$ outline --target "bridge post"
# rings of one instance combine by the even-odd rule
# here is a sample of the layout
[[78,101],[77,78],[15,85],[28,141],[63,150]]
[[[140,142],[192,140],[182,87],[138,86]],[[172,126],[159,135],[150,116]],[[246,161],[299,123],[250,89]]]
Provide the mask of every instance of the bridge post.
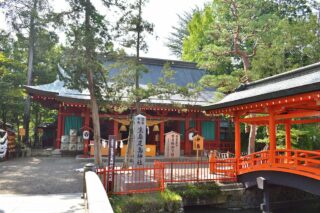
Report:
[[275,113],[271,110],[273,109],[269,109],[269,142],[270,158],[270,162],[272,165],[275,161],[276,141],[276,128],[275,117]]
[[257,184],[258,188],[263,190],[263,202],[264,203],[260,204],[260,208],[263,213],[270,213],[270,196],[268,184],[266,179],[262,177],[258,177],[257,180]]
[[285,140],[286,144],[286,148],[287,150],[291,149],[291,131],[290,133],[291,129],[291,121],[290,119],[286,121],[285,125],[286,137],[286,142]]

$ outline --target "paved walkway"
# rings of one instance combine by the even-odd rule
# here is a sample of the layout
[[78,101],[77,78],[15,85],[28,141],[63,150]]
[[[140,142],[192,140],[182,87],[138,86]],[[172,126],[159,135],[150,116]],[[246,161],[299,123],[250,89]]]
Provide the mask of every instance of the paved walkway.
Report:
[[82,168],[85,162],[76,161],[74,157],[29,157],[27,158],[19,158],[7,161],[0,162],[0,194],[52,194],[75,193],[82,192],[82,173],[76,172],[75,169]]
[[83,174],[76,171],[76,169],[83,168],[84,162],[78,161],[73,157],[30,157],[28,158],[21,158],[13,159],[8,161],[0,162],[0,213],[26,213],[39,212],[51,213],[84,212],[84,202],[80,197],[82,190],[82,182]]
[[79,192],[74,194],[66,194],[44,195],[16,195],[18,194],[10,195],[11,194],[4,195],[0,195],[0,213],[84,213],[84,200],[80,198],[81,194]]

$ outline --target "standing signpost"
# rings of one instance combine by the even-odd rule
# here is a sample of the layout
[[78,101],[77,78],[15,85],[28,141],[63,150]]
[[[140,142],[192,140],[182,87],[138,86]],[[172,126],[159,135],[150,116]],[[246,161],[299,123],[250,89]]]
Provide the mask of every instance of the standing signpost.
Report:
[[89,140],[90,136],[90,132],[88,130],[84,130],[83,133],[84,147],[84,155],[87,155],[88,154]]
[[22,141],[24,140],[22,140],[26,133],[25,129],[23,128],[19,128],[19,130],[20,140]]
[[134,117],[133,129],[134,135],[134,157],[133,166],[136,167],[145,165],[145,158],[146,138],[146,117],[140,114]]
[[172,158],[179,158],[180,156],[180,134],[176,132],[172,131],[165,134],[165,157]]
[[109,151],[108,166],[108,172],[109,170],[107,177],[107,192],[111,192],[111,191],[113,187],[114,177],[114,173],[109,171],[113,171],[115,166],[115,156],[116,140],[116,136],[114,135],[109,135],[109,139],[108,137],[109,143],[108,142],[109,147]]
[[198,154],[199,150],[202,151],[203,149],[203,147],[204,137],[200,136],[201,135],[197,135],[193,137],[193,150],[196,150],[197,152],[197,161],[198,159]]

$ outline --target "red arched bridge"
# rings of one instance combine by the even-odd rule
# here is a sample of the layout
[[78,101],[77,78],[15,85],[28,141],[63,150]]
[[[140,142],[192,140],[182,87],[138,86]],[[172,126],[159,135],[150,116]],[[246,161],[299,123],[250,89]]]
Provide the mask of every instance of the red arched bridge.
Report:
[[[243,182],[247,188],[257,185],[257,178],[262,177],[266,179],[270,185],[271,184],[286,186],[295,188],[315,194],[320,195],[320,152],[316,151],[298,150],[274,150],[276,151],[265,150],[241,157],[237,160],[236,158],[228,158],[224,159],[218,158],[213,155],[210,159],[210,169],[211,173],[223,174],[228,177],[236,176],[239,182]],[[228,162],[229,166],[225,166]]]

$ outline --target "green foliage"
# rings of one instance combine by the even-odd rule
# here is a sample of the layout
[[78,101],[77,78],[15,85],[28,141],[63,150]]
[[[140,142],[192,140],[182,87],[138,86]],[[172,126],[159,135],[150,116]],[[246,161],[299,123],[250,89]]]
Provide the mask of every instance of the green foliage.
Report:
[[123,16],[118,19],[115,29],[117,32],[117,38],[122,46],[128,48],[135,48],[136,52],[136,56],[139,57],[139,50],[148,51],[148,46],[145,40],[146,35],[153,33],[154,25],[146,20],[142,19],[142,10],[145,5],[149,0],[136,0],[126,5],[126,9]]
[[[296,149],[311,150],[316,150],[320,149],[320,129],[319,125],[315,124],[310,124],[306,125],[293,125],[291,129],[291,140],[292,148]],[[286,147],[285,146],[285,141],[286,135],[285,130],[283,125],[279,125],[277,128],[277,147],[281,149]],[[260,130],[257,137],[257,142],[260,143],[268,144],[269,142],[268,134],[267,133],[267,129],[264,127],[260,127]]]
[[319,23],[317,23],[317,16],[311,12],[317,10],[317,4],[310,4],[304,0],[277,1],[269,0],[264,1],[256,0],[232,0],[228,1],[218,0],[213,0],[211,4],[206,5],[204,9],[196,12],[193,16],[188,25],[188,32],[183,39],[183,59],[189,61],[197,62],[200,67],[206,69],[212,77],[207,76],[201,81],[208,85],[213,86],[225,93],[229,93],[235,89],[239,83],[247,79],[252,80],[269,76],[319,61]]
[[182,201],[181,197],[177,194],[169,190],[165,190],[164,192],[159,192],[143,194],[123,195],[114,195],[110,197],[110,201],[113,207],[114,212],[119,213],[125,213],[156,212],[169,212],[173,213],[177,212],[181,212],[182,205],[181,201]]
[[169,187],[171,191],[173,191],[178,194],[184,199],[192,200],[197,199],[203,199],[212,198],[216,196],[220,193],[220,189],[218,185],[214,183],[192,183],[194,184],[189,183],[188,184],[181,186],[178,185]]
[[186,11],[181,15],[178,14],[178,22],[176,26],[172,26],[172,31],[168,37],[167,46],[170,50],[172,54],[180,58],[182,57],[183,43],[184,38],[188,37],[189,36],[188,25],[192,18],[195,13],[199,12],[200,8],[196,8],[187,13]]

